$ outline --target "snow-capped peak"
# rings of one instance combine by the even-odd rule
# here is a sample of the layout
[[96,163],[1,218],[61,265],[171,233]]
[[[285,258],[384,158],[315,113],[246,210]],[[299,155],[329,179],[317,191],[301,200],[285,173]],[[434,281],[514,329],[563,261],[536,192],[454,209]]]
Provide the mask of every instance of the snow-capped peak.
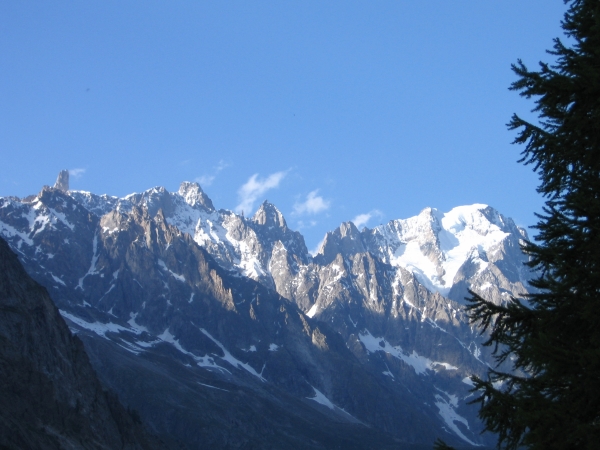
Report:
[[443,213],[434,208],[425,208],[419,215],[406,219],[393,220],[387,224],[363,231],[363,237],[369,251],[378,254],[387,262],[395,266],[403,267],[413,272],[423,284],[432,290],[447,295],[453,285],[455,276],[463,264],[470,259],[474,252],[484,255],[497,250],[500,243],[510,236],[515,238],[526,237],[525,231],[517,227],[512,220],[504,217],[493,208],[483,204],[474,204],[452,208],[449,212]]
[[465,228],[469,228],[479,235],[484,236],[495,231],[505,229],[504,232],[510,232],[506,228],[508,224],[505,218],[499,214],[496,210],[484,204],[476,204],[456,207],[447,213],[443,214],[442,221],[443,228],[456,234],[462,232]]
[[203,191],[198,183],[192,182],[185,182],[185,181],[181,183],[178,194],[184,198],[185,202],[192,206],[198,205],[202,206],[211,212],[214,211],[214,207],[210,199]]

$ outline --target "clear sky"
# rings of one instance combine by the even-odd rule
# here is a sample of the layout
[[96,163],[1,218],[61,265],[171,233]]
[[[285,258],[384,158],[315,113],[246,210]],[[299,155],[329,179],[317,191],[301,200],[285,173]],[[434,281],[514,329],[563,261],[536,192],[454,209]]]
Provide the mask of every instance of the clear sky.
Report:
[[534,212],[540,212],[543,200],[535,191],[539,180],[532,170],[517,163],[521,148],[510,144],[514,136],[505,126],[513,112],[529,118],[533,104],[507,89],[515,77],[509,68],[519,57],[532,69],[540,60],[549,61],[552,38],[561,36],[560,21],[566,8],[561,0],[438,1],[127,1],[88,1],[0,2],[0,196],[36,194],[44,184],[53,184],[60,169],[71,169],[71,188],[120,196],[161,185],[174,192],[182,181],[199,181],[217,208],[243,210],[248,216],[267,198],[285,214],[289,226],[304,233],[309,249],[314,248],[327,231],[350,219],[371,227],[395,218],[408,218],[428,206],[445,211],[462,204],[487,203],[524,226],[535,224]]

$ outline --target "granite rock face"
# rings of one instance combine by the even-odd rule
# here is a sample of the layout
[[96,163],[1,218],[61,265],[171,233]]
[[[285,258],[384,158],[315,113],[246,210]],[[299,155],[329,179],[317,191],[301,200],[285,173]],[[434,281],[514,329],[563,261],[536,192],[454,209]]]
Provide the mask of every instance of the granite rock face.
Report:
[[69,171],[67,170],[62,170],[59,174],[56,181],[54,185],[54,188],[62,191],[65,192],[69,191]]
[[0,345],[0,448],[53,449],[162,449],[162,444],[146,434],[137,417],[124,409],[115,395],[103,389],[94,372],[80,340],[72,335],[44,288],[30,278],[4,240],[0,239]]
[[62,314],[83,342],[102,381],[116,392],[126,405],[138,411],[143,422],[169,445],[200,448],[428,448],[437,436],[458,446],[493,445],[495,436],[478,434],[482,428],[470,399],[468,375],[483,375],[492,361],[479,333],[470,327],[460,304],[467,288],[478,290],[500,302],[523,291],[530,276],[521,266],[527,259],[518,246],[527,235],[511,221],[485,205],[462,206],[444,214],[428,207],[419,216],[360,231],[349,221],[327,235],[318,254],[311,257],[300,234],[290,229],[278,208],[265,201],[251,219],[215,207],[197,183],[183,183],[177,193],[158,188],[121,198],[48,188],[27,199],[0,198],[0,230],[31,275],[49,289]]

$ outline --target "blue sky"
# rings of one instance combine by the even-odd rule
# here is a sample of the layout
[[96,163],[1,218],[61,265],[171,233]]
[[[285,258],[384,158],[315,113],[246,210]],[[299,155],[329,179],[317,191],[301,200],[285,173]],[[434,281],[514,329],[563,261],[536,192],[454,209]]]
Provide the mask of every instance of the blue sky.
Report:
[[561,0],[445,1],[167,1],[5,2],[0,3],[0,150],[0,196],[36,194],[44,184],[53,184],[60,169],[72,170],[71,188],[120,196],[161,185],[174,192],[182,181],[199,181],[217,208],[244,210],[249,216],[265,198],[278,206],[291,227],[304,233],[309,248],[314,248],[327,231],[352,218],[369,226],[411,216],[428,206],[445,211],[462,204],[487,203],[525,227],[534,223],[544,201],[535,191],[539,179],[530,169],[517,163],[521,148],[510,144],[514,136],[505,126],[513,112],[529,118],[533,104],[507,89],[514,78],[509,66],[521,57],[530,68],[549,58],[545,51],[561,33],[559,22],[566,7]]

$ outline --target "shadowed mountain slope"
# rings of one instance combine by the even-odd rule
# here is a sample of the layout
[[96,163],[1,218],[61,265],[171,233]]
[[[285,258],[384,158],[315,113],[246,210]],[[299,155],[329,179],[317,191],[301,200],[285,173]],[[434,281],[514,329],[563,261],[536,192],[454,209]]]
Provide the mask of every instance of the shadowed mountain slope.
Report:
[[44,288],[30,278],[4,240],[0,238],[0,448],[37,449],[157,449],[163,446],[154,439],[148,436],[137,419],[120,405],[116,396],[103,389],[90,364],[81,341],[72,335]]

